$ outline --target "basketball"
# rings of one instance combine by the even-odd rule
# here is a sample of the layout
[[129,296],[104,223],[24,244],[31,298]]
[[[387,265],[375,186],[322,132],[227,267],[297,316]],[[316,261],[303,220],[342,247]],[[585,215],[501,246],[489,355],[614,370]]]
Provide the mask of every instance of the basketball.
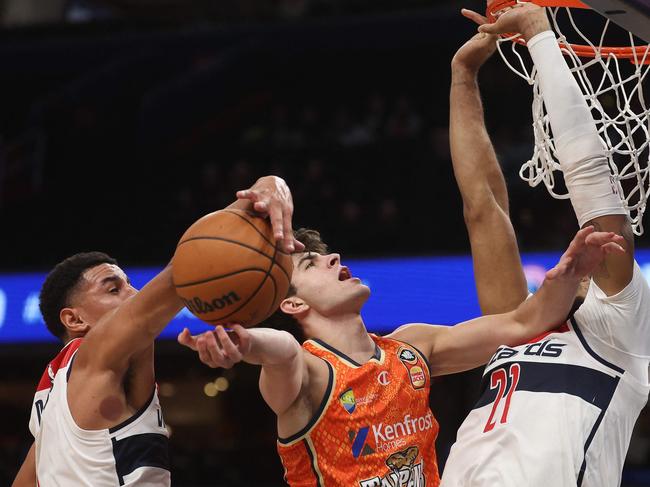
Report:
[[172,262],[173,279],[176,291],[188,309],[201,320],[210,324],[236,323],[246,327],[254,326],[269,317],[277,308],[288,292],[293,266],[291,256],[277,249],[270,222],[266,219],[260,218],[239,210],[225,209],[204,216],[189,227],[178,243]]

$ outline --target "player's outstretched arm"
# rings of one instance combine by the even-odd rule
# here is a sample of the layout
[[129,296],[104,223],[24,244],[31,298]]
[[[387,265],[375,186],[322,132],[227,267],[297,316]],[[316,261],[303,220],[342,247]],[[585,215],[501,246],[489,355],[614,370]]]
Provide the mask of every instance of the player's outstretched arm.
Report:
[[33,443],[24,461],[13,482],[11,487],[35,487],[37,484],[35,460],[35,447]]
[[246,329],[238,325],[233,325],[231,333],[227,333],[223,327],[217,326],[214,331],[209,331],[197,336],[192,336],[186,328],[178,337],[179,343],[197,352],[201,361],[212,368],[218,367],[229,368],[241,361],[261,366],[259,385],[263,397],[267,403],[278,416],[285,412],[296,400],[306,380],[307,368],[302,347],[292,335],[285,331],[263,328]]
[[545,281],[536,294],[509,313],[485,316],[450,327],[423,325],[406,325],[390,336],[410,343],[422,350],[429,357],[432,375],[442,375],[467,370],[486,363],[500,345],[519,345],[555,328],[566,320],[572,306],[580,280],[591,273],[607,255],[614,252],[623,253],[624,238],[611,232],[595,232],[593,227],[586,227],[578,232],[556,266],[547,273]]
[[560,164],[571,200],[580,226],[591,225],[602,231],[612,231],[624,236],[626,253],[609,255],[594,273],[593,278],[601,289],[608,295],[616,294],[628,285],[632,278],[634,266],[634,236],[626,212],[615,187],[611,182],[608,161],[590,110],[561,52],[543,8],[529,3],[519,5],[502,14],[494,24],[482,24],[478,30],[495,34],[518,31],[527,42],[529,51],[537,69],[542,94],[554,136]]
[[[505,181],[486,127],[477,76],[481,67],[495,51],[496,37],[488,34],[478,33],[457,51],[451,63],[452,79],[450,93],[450,148],[455,177],[462,197],[465,222],[470,240],[478,299],[483,314],[501,313],[515,309],[527,297],[527,287],[514,231],[509,217],[508,196]],[[486,22],[485,17],[463,9],[463,14],[480,22]]]
[[[102,319],[86,336],[75,361],[75,371],[83,370],[87,366],[94,370],[108,370],[122,372],[126,370],[132,357],[150,347],[155,339],[182,308],[183,304],[175,291],[172,278],[172,269],[170,264],[135,294]],[[293,209],[290,192],[285,182],[280,178],[270,176],[259,179],[250,189],[238,192],[238,200],[231,207],[255,211],[261,215],[270,217],[275,234],[281,238],[285,249],[300,249],[300,245],[293,238],[291,227],[291,217]],[[121,380],[120,373],[115,378]]]

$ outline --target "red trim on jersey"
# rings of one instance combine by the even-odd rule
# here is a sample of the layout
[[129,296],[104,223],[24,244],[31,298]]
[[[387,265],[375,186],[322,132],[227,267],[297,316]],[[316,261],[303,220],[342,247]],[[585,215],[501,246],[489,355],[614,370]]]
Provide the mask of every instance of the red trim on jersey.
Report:
[[570,330],[566,321],[564,324],[555,329],[540,335],[525,343],[534,343],[540,341],[549,335],[555,333],[562,333],[569,332]]
[[66,367],[69,363],[72,357],[82,343],[82,338],[74,339],[64,346],[57,356],[48,364],[38,384],[36,391],[37,392],[44,390],[50,389],[52,383],[52,379],[50,376],[50,369],[54,377],[59,369]]

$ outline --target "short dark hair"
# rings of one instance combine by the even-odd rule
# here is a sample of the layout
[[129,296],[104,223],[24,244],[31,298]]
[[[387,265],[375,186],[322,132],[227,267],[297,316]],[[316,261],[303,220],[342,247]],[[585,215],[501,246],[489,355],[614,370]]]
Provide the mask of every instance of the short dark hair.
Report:
[[52,334],[65,342],[67,330],[60,319],[60,311],[70,305],[69,301],[72,294],[79,283],[84,272],[88,269],[104,263],[117,265],[117,261],[103,252],[85,252],[76,254],[67,258],[56,265],[47,276],[41,288],[39,298],[39,308],[48,329]]
[[[264,325],[273,328],[288,331],[301,343],[306,339],[303,330],[295,318],[291,315],[284,313],[281,309],[277,309],[265,322]],[[315,230],[306,228],[300,228],[294,232],[294,237],[306,246],[304,252],[309,252],[324,255],[329,252],[327,244],[323,241],[319,232]],[[285,298],[293,296],[297,294],[297,290],[293,284],[290,284],[289,289]]]

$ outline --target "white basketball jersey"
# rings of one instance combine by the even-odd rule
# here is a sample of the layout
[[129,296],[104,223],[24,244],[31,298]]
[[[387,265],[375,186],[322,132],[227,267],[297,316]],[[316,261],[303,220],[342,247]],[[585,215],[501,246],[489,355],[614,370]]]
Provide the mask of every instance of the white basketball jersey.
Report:
[[78,338],[68,343],[48,366],[40,382],[35,395],[30,422],[30,429],[35,438],[36,466],[39,487],[68,487],[73,486],[96,487],[136,486],[140,487],[171,486],[168,453],[168,436],[156,390],[144,407],[123,423],[109,429],[95,430],[83,430],[76,425],[69,409],[67,401],[67,382],[76,352],[83,340]]
[[650,361],[650,289],[637,264],[630,284],[617,295],[608,297],[592,281],[585,301],[574,317],[565,325],[526,344],[515,347],[501,346],[486,367],[481,387],[480,398],[460,428],[443,472],[441,487],[469,486],[532,487],[614,487],[620,485],[623,465],[634,425],[649,393],[648,368]]

